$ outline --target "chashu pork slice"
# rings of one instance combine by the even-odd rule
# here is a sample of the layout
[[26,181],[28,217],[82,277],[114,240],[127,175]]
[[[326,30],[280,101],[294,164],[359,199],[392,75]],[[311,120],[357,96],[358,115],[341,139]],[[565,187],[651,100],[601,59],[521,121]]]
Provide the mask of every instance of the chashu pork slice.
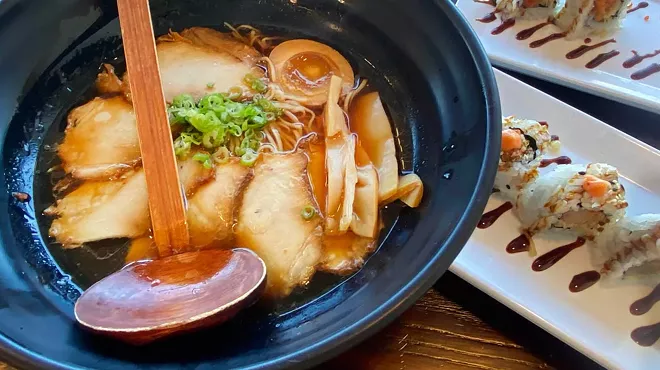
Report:
[[210,246],[226,248],[233,247],[232,243],[233,239],[234,210],[237,204],[237,199],[250,177],[251,172],[250,168],[241,165],[237,158],[225,164],[216,166],[214,179],[204,185],[188,200],[187,219],[189,230],[191,247],[206,247]]
[[190,196],[195,192],[203,185],[213,178],[214,173],[212,169],[205,168],[200,162],[193,159],[193,157],[198,151],[193,151],[184,159],[179,159],[177,164],[178,168],[179,180],[186,196]]
[[115,238],[134,237],[145,235],[150,227],[149,212],[146,189],[146,180],[144,171],[140,169],[114,181],[87,181],[45,211],[47,215],[59,216],[52,222],[49,232],[50,236],[54,238],[66,248],[78,247],[86,242]]
[[[74,248],[88,242],[117,238],[133,238],[143,236],[149,233],[150,223],[146,182],[146,178],[143,170],[139,169],[113,181],[87,181],[43,212],[47,215],[55,216],[49,231],[49,235],[66,248]],[[190,193],[194,187],[198,186],[211,177],[212,171],[204,168],[202,164],[193,160],[192,157],[179,163],[179,174],[181,183],[186,193]]]
[[289,294],[294,287],[306,284],[313,274],[321,256],[321,240],[322,234],[321,217],[316,216],[306,221],[301,214],[303,208],[311,206],[316,209],[307,174],[307,157],[301,152],[285,154],[264,154],[254,169],[254,177],[244,191],[235,229],[237,240],[237,246],[247,247],[255,252],[265,261],[268,271],[266,294],[272,297],[280,297]]
[[75,178],[82,179],[108,179],[118,176],[139,164],[140,156],[140,150],[135,117],[131,104],[120,96],[106,98],[96,98],[85,104],[72,110],[68,117],[68,123],[63,141],[58,147],[58,154],[62,162],[63,169]]
[[[197,30],[179,34],[175,32],[159,37],[157,41],[157,52],[164,95],[167,102],[172,102],[175,97],[181,94],[188,94],[197,100],[208,94],[226,92],[234,86],[244,87],[243,78],[251,72],[256,62],[258,52],[253,49],[248,53],[244,47],[251,49],[238,41],[231,42],[227,36],[216,31],[210,32]],[[124,88],[129,89],[129,82],[127,74],[123,81]],[[189,35],[192,39],[185,38],[184,34]]]
[[182,31],[180,35],[189,40],[195,45],[209,48],[221,52],[226,52],[244,62],[253,65],[263,56],[254,48],[249,46],[238,40],[229,33],[224,33],[210,28],[200,27],[192,27]]

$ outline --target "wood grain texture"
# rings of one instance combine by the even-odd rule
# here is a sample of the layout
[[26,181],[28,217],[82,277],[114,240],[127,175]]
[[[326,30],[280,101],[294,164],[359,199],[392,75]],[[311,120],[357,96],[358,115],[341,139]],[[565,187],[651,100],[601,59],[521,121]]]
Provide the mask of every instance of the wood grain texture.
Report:
[[387,370],[420,369],[481,369],[485,370],[550,369],[601,369],[601,367],[560,341],[454,275],[449,272],[411,308],[387,328],[353,349],[322,365],[317,369],[383,369]]
[[118,0],[117,2],[132,99],[137,121],[139,139],[143,165],[145,170],[154,240],[162,257],[186,250],[189,240],[184,207],[164,97],[156,52],[154,36],[148,0]]

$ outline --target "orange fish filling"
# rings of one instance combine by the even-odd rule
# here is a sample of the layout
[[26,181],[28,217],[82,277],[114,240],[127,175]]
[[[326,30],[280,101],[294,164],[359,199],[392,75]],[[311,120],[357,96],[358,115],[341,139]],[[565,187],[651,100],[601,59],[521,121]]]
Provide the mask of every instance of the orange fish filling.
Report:
[[584,175],[584,181],[582,185],[583,189],[594,198],[598,198],[604,196],[611,189],[611,185],[608,181],[600,179],[592,175]]
[[518,131],[510,129],[502,130],[502,142],[501,146],[503,151],[509,151],[521,148],[523,144],[523,140],[522,135]]

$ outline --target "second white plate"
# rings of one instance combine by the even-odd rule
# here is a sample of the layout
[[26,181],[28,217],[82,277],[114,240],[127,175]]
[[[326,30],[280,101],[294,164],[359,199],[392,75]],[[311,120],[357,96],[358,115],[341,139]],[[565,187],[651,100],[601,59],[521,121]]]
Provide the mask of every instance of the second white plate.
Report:
[[[457,5],[479,36],[493,64],[551,81],[655,112],[660,114],[660,72],[640,80],[631,79],[632,74],[655,63],[660,64],[660,55],[646,59],[632,68],[624,68],[623,62],[633,56],[633,49],[641,55],[651,53],[660,48],[660,0],[644,0],[648,6],[628,14],[624,21],[622,29],[608,38],[614,38],[617,43],[611,43],[590,51],[576,59],[567,59],[565,54],[585,43],[583,39],[572,41],[561,39],[549,42],[543,46],[536,48],[530,48],[529,43],[560,31],[553,25],[545,26],[527,40],[516,40],[516,33],[540,23],[542,21],[517,21],[515,25],[498,35],[491,35],[492,30],[500,24],[500,19],[487,23],[476,21],[495,9],[492,6],[471,0],[459,0]],[[584,66],[598,55],[615,49],[621,53],[591,70]],[[605,39],[593,37],[589,45],[597,44]],[[638,5],[642,0],[633,0],[633,6]]]
[[[484,230],[477,229],[450,269],[456,274],[554,335],[608,368],[639,370],[660,369],[660,341],[651,347],[640,347],[629,337],[634,328],[660,322],[660,302],[646,315],[634,316],[628,311],[632,302],[650,293],[654,285],[626,282],[607,284],[601,282],[579,293],[571,293],[568,288],[573,275],[599,268],[591,265],[588,251],[589,245],[576,249],[547,270],[540,272],[533,271],[531,267],[534,258],[525,253],[507,254],[505,246],[520,233],[519,224],[511,212],[507,212],[492,226]],[[501,98],[503,114],[549,122],[550,133],[560,136],[563,155],[571,156],[573,163],[603,162],[616,166],[620,171],[629,204],[626,214],[660,213],[660,151],[653,148],[497,70],[496,75]],[[562,240],[534,239],[539,255],[575,239],[567,237]],[[492,197],[486,210],[492,209],[503,202]]]

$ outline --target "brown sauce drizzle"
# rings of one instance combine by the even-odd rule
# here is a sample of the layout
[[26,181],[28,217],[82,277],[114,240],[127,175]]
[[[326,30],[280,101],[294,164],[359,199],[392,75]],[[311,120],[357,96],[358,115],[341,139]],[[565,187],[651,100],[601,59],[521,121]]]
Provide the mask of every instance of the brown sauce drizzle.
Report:
[[615,50],[610,51],[605,53],[602,53],[597,56],[585,65],[586,68],[591,69],[595,68],[606,61],[614,57],[619,56],[620,52],[616,50]]
[[642,69],[637,71],[631,75],[631,79],[636,80],[640,80],[645,78],[660,71],[660,64],[656,63],[654,63]]
[[560,156],[558,157],[549,159],[545,159],[541,160],[539,167],[543,168],[548,166],[554,163],[555,164],[571,164],[572,162],[571,158],[567,156]]
[[640,56],[637,51],[634,50],[632,51],[633,55],[632,57],[623,62],[622,66],[625,68],[630,68],[640,63],[645,59],[654,57],[660,54],[660,48],[659,50],[655,50],[654,52]]
[[513,27],[515,23],[515,19],[512,18],[507,20],[503,22],[498,26],[494,29],[491,32],[492,35],[496,35],[500,34],[506,30],[507,29]]
[[584,41],[585,44],[589,44],[592,40],[591,38],[585,38]]
[[544,38],[531,42],[529,45],[530,48],[537,48],[542,46],[551,41],[559,39],[565,37],[566,33],[554,33]]
[[557,141],[559,140],[559,136],[557,135],[551,135],[551,141]]
[[554,249],[549,252],[542,255],[535,260],[532,264],[532,269],[535,271],[543,271],[551,267],[560,260],[573,250],[584,245],[586,241],[584,238],[578,237],[575,242]]
[[496,12],[494,11],[487,14],[481,18],[477,18],[476,21],[484,23],[490,23],[496,20],[497,18],[495,14]]
[[516,38],[518,40],[525,40],[531,37],[535,32],[548,25],[552,23],[550,22],[545,22],[534,26],[530,28],[525,29],[517,33]]
[[524,252],[529,250],[531,242],[526,234],[523,233],[519,236],[513,240],[507,245],[506,250],[509,254]]
[[575,59],[580,57],[586,53],[597,48],[605,45],[611,43],[616,43],[616,39],[609,39],[593,45],[582,45],[579,47],[567,53],[566,56],[567,59]]
[[592,270],[578,274],[574,276],[569,284],[569,290],[574,293],[580,292],[592,286],[599,281],[600,275],[598,271]]
[[544,121],[539,121],[539,124],[546,127],[550,127],[549,126],[548,122]]
[[482,215],[477,227],[481,229],[485,229],[489,227],[493,224],[506,212],[513,208],[513,204],[510,202],[506,202],[498,207]]
[[637,316],[642,315],[650,311],[654,304],[660,301],[660,284],[658,284],[652,291],[650,294],[632,303],[630,307],[630,314]]
[[646,2],[645,1],[641,2],[636,6],[629,9],[627,11],[628,14],[640,9],[648,7],[650,5]]
[[648,347],[652,346],[660,337],[660,322],[652,325],[640,327],[635,329],[631,332],[631,337],[635,343],[641,346]]

